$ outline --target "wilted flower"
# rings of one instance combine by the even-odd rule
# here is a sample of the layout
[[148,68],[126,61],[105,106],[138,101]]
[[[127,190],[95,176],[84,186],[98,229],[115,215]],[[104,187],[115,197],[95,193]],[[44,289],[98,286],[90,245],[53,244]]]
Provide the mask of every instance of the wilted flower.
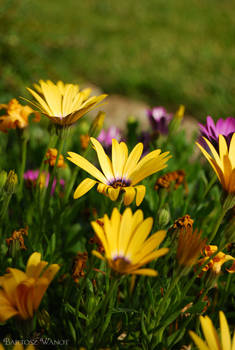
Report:
[[103,227],[94,220],[91,224],[96,234],[102,243],[105,251],[105,257],[96,251],[92,251],[94,255],[103,260],[107,260],[112,269],[121,274],[140,274],[152,276],[157,276],[157,271],[147,268],[140,269],[142,266],[157,258],[166,254],[169,249],[165,248],[157,249],[165,237],[166,235],[166,231],[159,231],[147,238],[152,228],[153,223],[153,219],[150,217],[144,220],[143,213],[141,210],[137,210],[133,215],[130,208],[125,209],[124,213],[121,215],[118,210],[114,207],[110,220],[106,213],[104,217],[104,225]]
[[121,133],[119,129],[115,126],[110,126],[106,132],[103,128],[101,131],[98,137],[97,138],[98,141],[102,144],[105,149],[109,149],[112,145],[112,139],[117,139],[115,140],[120,141],[121,139]]
[[178,264],[186,267],[190,267],[193,266],[196,262],[199,255],[200,255],[201,251],[205,246],[206,242],[206,239],[202,239],[201,234],[201,232],[198,232],[197,229],[193,232],[192,226],[188,229],[184,229],[180,230],[179,237],[178,236],[177,256]]
[[225,139],[223,135],[219,135],[219,151],[217,152],[213,145],[205,138],[204,139],[208,146],[210,150],[211,154],[209,154],[198,142],[197,144],[200,149],[209,162],[216,174],[224,190],[229,193],[235,193],[235,151],[234,153],[235,147],[235,133],[233,133],[230,144],[229,149]]
[[175,221],[172,228],[174,230],[187,230],[192,229],[194,220],[190,217],[191,216],[187,214],[180,218],[179,218],[176,220]]
[[[208,271],[209,269],[213,271],[212,272],[216,274],[216,275],[220,273],[222,265],[226,262],[230,260],[235,260],[231,255],[226,255],[226,254],[222,252],[218,252],[209,262],[209,263],[202,268],[202,271]],[[203,251],[204,257],[202,258],[198,261],[199,265],[203,265],[209,257],[215,253],[218,249],[219,248],[215,245],[207,245]],[[199,276],[201,277],[201,276],[203,273]]]
[[84,277],[85,274],[84,269],[86,268],[86,264],[88,256],[87,252],[81,253],[79,251],[73,261],[72,273],[72,277],[75,282],[78,283],[80,278],[83,277]]
[[170,172],[166,174],[165,174],[159,178],[157,180],[155,184],[154,189],[157,190],[160,188],[163,188],[170,189],[172,183],[174,183],[174,189],[176,189],[182,184],[183,184],[186,190],[187,191],[188,191],[187,182],[186,184],[185,175],[186,177],[185,172],[184,170],[175,170],[177,171]]
[[91,89],[85,89],[79,92],[79,86],[72,84],[65,84],[61,81],[59,81],[55,84],[49,80],[47,81],[40,80],[38,85],[34,84],[35,89],[39,92],[37,92],[27,87],[28,90],[33,96],[37,102],[28,101],[41,111],[42,113],[55,123],[64,126],[68,126],[73,124],[89,111],[97,107],[98,105],[107,95],[104,94],[97,97],[96,96],[90,97]]
[[212,145],[213,145],[218,152],[219,149],[218,145],[219,143],[219,135],[223,135],[224,136],[228,146],[229,147],[232,136],[235,131],[235,118],[231,117],[226,118],[225,120],[221,118],[215,124],[213,119],[209,116],[208,116],[206,121],[206,125],[205,126],[199,123],[199,124],[201,135],[199,139],[199,143],[201,144],[203,148],[207,148],[207,145],[204,140],[204,137],[209,140]]
[[12,99],[8,104],[0,104],[0,110],[3,109],[7,112],[6,113],[5,115],[0,116],[0,130],[6,133],[7,133],[9,129],[15,129],[17,128],[22,129],[28,126],[29,122],[28,123],[28,118],[30,114],[35,113],[35,117],[34,122],[38,122],[40,119],[40,114],[32,109],[28,106],[22,106],[16,99]]
[[[24,173],[24,178],[26,182],[26,184],[30,187],[35,187],[36,185],[39,174],[39,170],[38,169],[36,170],[29,170]],[[40,188],[48,187],[50,176],[50,174],[45,172],[43,172],[40,174],[40,178],[39,183]],[[53,195],[55,190],[56,184],[56,179],[54,178],[51,191],[51,195]],[[63,188],[65,184],[65,181],[62,179],[60,179],[60,184]]]
[[27,227],[16,230],[12,233],[12,236],[6,239],[6,242],[9,248],[10,248],[11,244],[12,246],[16,241],[18,244],[20,249],[25,250],[26,250],[26,248],[24,242],[24,236],[28,236],[28,227]]
[[[46,158],[45,163],[49,163],[51,167],[54,167],[56,162],[57,154],[58,153],[57,149],[53,148],[49,148],[46,153]],[[57,165],[58,168],[65,168],[66,166],[65,161],[64,163],[64,158],[62,154],[60,154],[59,157]]]
[[167,166],[166,164],[170,156],[168,156],[169,152],[161,153],[160,149],[151,152],[139,161],[143,151],[143,144],[139,143],[137,144],[128,157],[128,151],[127,146],[123,141],[119,144],[117,140],[113,139],[112,142],[112,162],[104,151],[102,145],[95,138],[90,138],[98,157],[101,169],[102,169],[103,173],[82,156],[73,152],[68,152],[69,156],[68,159],[72,162],[86,171],[98,180],[87,178],[81,182],[75,191],[74,198],[76,199],[82,196],[90,190],[94,185],[98,183],[97,191],[106,195],[113,201],[117,200],[120,192],[124,192],[124,205],[130,205],[136,196],[136,206],[140,205],[145,195],[145,186],[141,185],[136,186],[140,181]]
[[41,254],[35,251],[28,260],[26,268],[26,272],[13,268],[8,268],[7,273],[3,276],[0,277],[0,322],[4,322],[14,316],[19,316],[20,318],[25,320],[33,317],[34,313],[38,308],[43,296],[52,280],[59,269],[59,264],[53,264],[45,269],[48,263],[45,261],[41,261]]
[[208,316],[200,316],[200,321],[203,332],[206,341],[204,341],[195,333],[189,330],[189,333],[199,350],[235,350],[235,332],[232,340],[231,338],[228,324],[224,314],[221,310],[219,313],[220,321],[220,333],[216,331],[216,330],[211,320]]
[[172,114],[167,113],[166,109],[163,107],[160,106],[147,110],[147,114],[152,127],[155,131],[157,131],[162,134],[167,134],[168,132],[168,126],[173,116],[172,115]]

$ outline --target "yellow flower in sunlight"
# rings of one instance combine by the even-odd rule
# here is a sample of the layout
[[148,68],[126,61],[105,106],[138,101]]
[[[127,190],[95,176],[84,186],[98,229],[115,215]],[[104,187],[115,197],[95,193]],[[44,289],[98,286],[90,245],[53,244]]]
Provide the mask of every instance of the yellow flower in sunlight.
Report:
[[166,231],[159,231],[147,238],[152,228],[153,223],[153,219],[150,217],[144,220],[143,214],[142,210],[137,210],[133,215],[130,208],[126,208],[122,216],[116,207],[114,208],[110,219],[105,213],[104,218],[104,225],[102,226],[94,220],[91,224],[96,234],[104,247],[105,253],[105,258],[97,251],[92,252],[94,255],[103,260],[107,260],[112,269],[121,274],[139,274],[153,276],[157,276],[157,271],[149,268],[145,268],[141,269],[142,266],[164,255],[168,252],[169,248],[162,248],[157,250],[160,244],[166,236]]
[[135,185],[141,181],[156,172],[161,170],[167,166],[167,162],[170,156],[168,156],[169,152],[161,153],[160,149],[152,151],[140,160],[143,150],[143,143],[138,143],[129,155],[127,146],[124,142],[118,143],[117,139],[112,139],[112,162],[108,157],[99,141],[91,137],[90,139],[97,154],[101,169],[102,169],[103,173],[82,156],[73,152],[68,152],[69,155],[68,159],[72,162],[86,171],[99,181],[87,178],[81,182],[75,191],[74,198],[76,199],[82,196],[86,193],[97,183],[98,183],[97,191],[101,193],[107,194],[112,201],[117,200],[120,192],[125,192],[124,199],[124,204],[127,205],[131,204],[136,195],[136,205],[139,206],[145,195],[146,190],[144,185]]
[[97,107],[97,106],[107,95],[104,94],[99,96],[95,96],[89,97],[91,90],[89,88],[79,91],[79,86],[74,84],[65,84],[59,80],[56,84],[48,80],[48,81],[39,80],[39,85],[33,84],[37,92],[27,87],[27,89],[33,96],[37,102],[29,102],[39,109],[42,113],[52,120],[53,122],[62,126],[68,126],[73,124],[84,115],[89,111]]
[[59,264],[51,264],[46,270],[45,267],[49,264],[45,261],[41,261],[41,254],[35,251],[28,260],[26,268],[26,272],[13,268],[8,268],[8,273],[0,277],[0,322],[4,322],[10,318],[17,315],[22,319],[27,319],[32,318],[34,313],[38,308],[43,296],[52,280],[59,269]]
[[[208,264],[203,267],[202,271],[206,271],[210,269],[216,274],[219,274],[224,263],[230,260],[235,260],[231,255],[226,255],[226,254],[222,252],[218,252],[209,262]],[[216,245],[207,245],[204,250],[204,255],[206,256],[199,260],[199,265],[203,265],[209,257],[215,253],[218,249]]]
[[232,340],[231,338],[229,328],[226,318],[223,312],[221,311],[219,312],[220,322],[220,338],[211,320],[208,316],[200,316],[201,325],[205,339],[204,342],[198,335],[191,331],[189,333],[191,337],[197,346],[199,350],[235,350],[235,331]]
[[3,109],[5,110],[5,115],[0,116],[0,130],[3,132],[7,133],[9,129],[14,129],[18,128],[22,129],[28,126],[29,122],[28,123],[28,118],[30,114],[35,113],[35,117],[34,122],[38,122],[40,120],[40,116],[38,112],[36,112],[28,106],[22,106],[16,99],[12,99],[8,104],[0,104],[0,110]]
[[212,144],[204,137],[204,141],[205,140],[210,150],[211,154],[209,154],[198,142],[197,144],[200,149],[207,159],[211,165],[217,176],[222,186],[226,192],[231,193],[235,193],[235,136],[234,132],[230,143],[229,150],[227,144],[227,143],[223,135],[219,135],[219,154],[216,150]]

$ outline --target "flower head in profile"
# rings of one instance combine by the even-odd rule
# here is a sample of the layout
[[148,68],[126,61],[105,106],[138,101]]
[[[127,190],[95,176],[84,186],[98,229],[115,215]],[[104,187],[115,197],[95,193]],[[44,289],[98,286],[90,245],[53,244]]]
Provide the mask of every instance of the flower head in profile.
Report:
[[197,144],[200,149],[209,162],[216,174],[224,190],[228,193],[235,193],[235,137],[235,133],[233,133],[229,148],[225,138],[223,135],[219,135],[219,148],[218,153],[210,141],[205,138],[204,139],[206,143],[210,150],[211,154],[209,154],[198,142]]
[[136,205],[139,206],[145,195],[145,185],[140,185],[136,186],[140,181],[156,172],[161,170],[167,166],[167,162],[170,157],[169,152],[161,153],[160,149],[151,152],[140,160],[143,150],[143,144],[139,142],[128,156],[128,147],[124,142],[118,143],[118,141],[114,139],[112,141],[112,162],[109,157],[108,157],[99,141],[91,137],[90,139],[97,154],[102,172],[83,157],[73,152],[68,152],[69,156],[68,159],[72,162],[92,175],[97,180],[87,178],[81,182],[75,191],[74,198],[76,199],[82,196],[90,190],[94,185],[98,183],[97,191],[106,195],[113,201],[117,200],[120,192],[124,192],[124,205],[130,205],[136,196]]
[[215,148],[218,152],[219,135],[223,135],[224,136],[228,146],[229,147],[232,136],[235,131],[235,118],[231,117],[226,118],[225,120],[221,118],[215,123],[211,116],[207,116],[206,123],[207,124],[203,125],[199,123],[199,126],[201,134],[199,140],[199,142],[204,148],[208,146],[207,145],[204,140],[204,137],[208,139],[210,142]]
[[166,109],[164,107],[160,106],[150,109],[146,111],[151,125],[154,130],[157,131],[162,134],[167,134],[168,132],[168,126],[170,122],[173,117],[172,114],[167,113]]
[[0,104],[0,111],[1,109],[5,110],[5,114],[0,117],[0,130],[5,133],[6,133],[11,129],[17,129],[15,128],[23,129],[27,127],[29,123],[28,119],[30,114],[35,113],[35,117],[33,121],[37,123],[40,119],[40,115],[39,113],[34,111],[33,109],[26,105],[26,106],[21,105],[16,99],[12,99],[8,104]]
[[30,102],[46,116],[55,123],[64,126],[68,126],[73,124],[89,111],[97,107],[98,105],[107,95],[94,96],[90,97],[91,89],[88,88],[80,91],[78,85],[72,84],[64,84],[63,82],[59,81],[55,84],[49,80],[47,81],[40,80],[39,83],[34,85],[36,91],[29,88],[26,89],[32,94],[36,101],[37,102]]
[[41,254],[35,251],[28,260],[25,272],[14,268],[8,268],[7,273],[3,276],[0,277],[0,322],[4,322],[13,316],[17,316],[20,318],[25,320],[33,317],[34,313],[38,308],[43,296],[52,280],[59,269],[59,264],[52,264],[46,268],[48,263],[45,261],[41,261]]
[[220,336],[217,332],[211,320],[208,316],[200,316],[200,321],[202,329],[205,339],[205,341],[200,338],[197,334],[192,331],[188,331],[191,337],[199,350],[235,350],[235,331],[232,340],[231,337],[229,327],[224,313],[221,311],[219,312],[220,324]]
[[97,251],[93,251],[94,255],[103,260],[107,260],[111,268],[121,274],[140,274],[152,276],[156,276],[158,271],[148,268],[140,268],[144,265],[166,254],[169,249],[165,248],[157,249],[165,237],[166,235],[166,231],[159,231],[147,238],[153,226],[153,219],[150,217],[144,220],[143,214],[142,210],[138,210],[133,214],[130,208],[126,208],[122,216],[119,212],[117,208],[114,208],[110,218],[105,214],[103,219],[104,225],[102,226],[94,220],[91,224],[94,230],[105,250],[105,257]]

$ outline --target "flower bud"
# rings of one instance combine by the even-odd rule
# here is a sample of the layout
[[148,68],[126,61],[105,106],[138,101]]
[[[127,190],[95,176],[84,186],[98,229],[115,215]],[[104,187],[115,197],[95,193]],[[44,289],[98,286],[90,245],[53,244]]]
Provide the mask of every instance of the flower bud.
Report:
[[158,223],[160,228],[161,228],[165,227],[168,223],[170,219],[170,215],[169,211],[165,208],[163,208],[158,211]]
[[103,128],[104,120],[106,116],[107,115],[103,112],[99,112],[96,117],[93,121],[91,125],[88,133],[90,137],[92,137],[96,138],[99,134],[102,128]]
[[14,170],[11,170],[8,174],[7,179],[5,185],[5,189],[6,193],[11,194],[15,193],[15,189],[18,182],[18,178],[17,175]]

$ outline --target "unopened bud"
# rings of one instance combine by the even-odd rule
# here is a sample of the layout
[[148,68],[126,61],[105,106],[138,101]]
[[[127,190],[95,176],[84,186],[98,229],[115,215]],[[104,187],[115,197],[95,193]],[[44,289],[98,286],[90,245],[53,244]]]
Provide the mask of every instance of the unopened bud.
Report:
[[8,174],[7,179],[5,185],[5,189],[6,193],[11,194],[15,193],[15,189],[18,182],[18,178],[16,172],[15,174],[14,170],[11,170]]
[[168,223],[170,219],[170,215],[169,211],[165,208],[163,208],[158,211],[158,223],[160,228],[161,228],[165,227]]
[[46,311],[48,310],[42,309],[42,311],[39,311],[38,314],[38,320],[40,327],[41,327],[47,330],[50,328],[50,316],[48,312]]
[[91,125],[88,133],[90,137],[92,137],[96,138],[99,134],[102,128],[103,128],[104,120],[106,116],[107,115],[103,112],[99,112],[96,117],[93,121]]

